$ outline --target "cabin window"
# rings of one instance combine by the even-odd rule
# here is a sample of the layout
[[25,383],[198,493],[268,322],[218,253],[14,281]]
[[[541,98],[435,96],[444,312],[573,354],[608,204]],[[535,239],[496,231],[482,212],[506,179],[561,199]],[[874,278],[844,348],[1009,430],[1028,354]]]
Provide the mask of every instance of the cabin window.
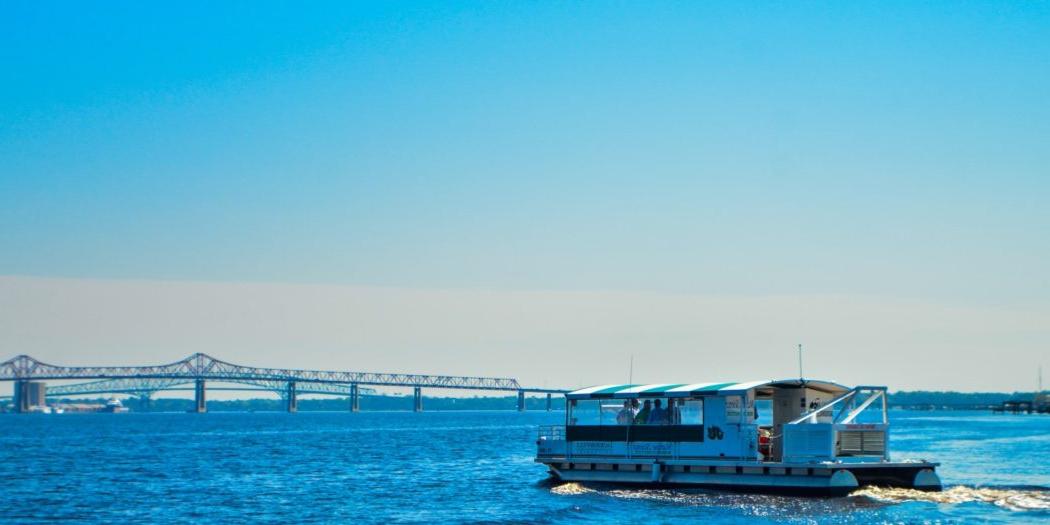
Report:
[[[661,398],[611,399],[587,399],[571,400],[568,404],[568,424],[579,426],[648,425],[702,425],[704,421],[704,403],[702,398],[683,399],[679,398]],[[657,403],[661,404],[654,418],[651,414],[657,410]]]
[[617,414],[621,407],[622,401],[618,403],[614,400],[610,399],[582,399],[580,400],[571,400],[569,404],[569,409],[568,420],[569,425],[583,425],[592,426],[617,425]]
[[619,424],[628,425],[661,425],[678,424],[680,413],[679,400],[658,397],[623,400],[630,404],[626,407],[622,403],[616,408],[618,417],[621,410],[626,410],[621,421],[617,420]]
[[685,399],[678,409],[680,413],[680,424],[685,425],[696,425],[703,424],[703,399]]
[[703,422],[704,403],[702,399],[691,399],[650,397],[646,398],[617,398],[568,400],[567,407],[566,441],[594,442],[627,442],[631,443],[662,442],[703,442],[705,437]]

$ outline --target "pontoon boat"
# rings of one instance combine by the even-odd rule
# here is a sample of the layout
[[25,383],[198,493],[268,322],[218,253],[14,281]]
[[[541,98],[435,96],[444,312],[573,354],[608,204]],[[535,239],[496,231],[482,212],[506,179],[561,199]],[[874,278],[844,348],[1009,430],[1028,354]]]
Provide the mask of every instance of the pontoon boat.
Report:
[[831,381],[791,379],[732,383],[609,385],[586,388],[566,394],[566,425],[540,427],[536,462],[546,464],[553,478],[569,481],[695,486],[752,491],[842,496],[861,486],[872,485],[940,490],[942,484],[934,469],[940,464],[922,460],[893,461],[890,457],[885,386],[846,387]]

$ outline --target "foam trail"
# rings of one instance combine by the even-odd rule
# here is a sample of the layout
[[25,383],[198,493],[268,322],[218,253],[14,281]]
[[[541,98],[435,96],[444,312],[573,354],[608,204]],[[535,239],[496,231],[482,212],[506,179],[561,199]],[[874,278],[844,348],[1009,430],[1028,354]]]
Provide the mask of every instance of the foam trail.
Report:
[[902,488],[867,487],[853,492],[850,496],[864,496],[879,501],[895,503],[910,501],[920,501],[953,504],[972,502],[990,503],[1003,508],[1016,511],[1037,510],[1050,510],[1050,490],[1028,489],[983,488],[963,486],[955,486],[941,492],[928,492]]
[[551,493],[559,495],[576,495],[597,492],[594,490],[586,487],[579,483],[573,482],[568,482],[552,486]]

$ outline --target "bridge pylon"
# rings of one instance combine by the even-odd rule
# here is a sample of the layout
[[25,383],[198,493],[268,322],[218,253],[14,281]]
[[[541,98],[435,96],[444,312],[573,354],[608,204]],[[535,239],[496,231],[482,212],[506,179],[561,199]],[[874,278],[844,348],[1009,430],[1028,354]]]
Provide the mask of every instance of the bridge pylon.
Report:
[[138,397],[140,409],[144,412],[148,412],[152,411],[152,392],[142,392],[136,397]]
[[294,413],[298,411],[297,398],[296,383],[293,381],[288,381],[286,388],[287,410],[290,413]]
[[422,398],[421,387],[416,386],[418,387],[414,387],[414,399],[413,412],[423,412],[423,402]]
[[207,411],[206,400],[206,382],[202,379],[197,379],[195,382],[195,404],[194,413],[204,413]]
[[360,401],[359,388],[358,384],[355,383],[350,385],[350,411],[355,413],[360,411]]
[[30,405],[29,392],[29,381],[18,380],[13,383],[13,393],[14,411],[17,413],[25,413],[29,412]]

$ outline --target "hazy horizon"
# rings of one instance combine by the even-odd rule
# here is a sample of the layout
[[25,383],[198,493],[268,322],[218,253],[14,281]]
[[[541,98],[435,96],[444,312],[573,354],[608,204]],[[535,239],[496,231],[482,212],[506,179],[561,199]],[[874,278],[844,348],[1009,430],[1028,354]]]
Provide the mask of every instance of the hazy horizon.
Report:
[[[0,286],[0,347],[12,355],[24,353],[54,364],[85,365],[154,364],[176,361],[196,351],[239,364],[255,366],[514,377],[528,386],[566,388],[627,381],[630,358],[633,354],[635,383],[743,380],[797,377],[796,343],[804,343],[806,377],[837,380],[849,384],[886,384],[894,390],[1011,391],[1034,389],[1036,363],[1026,360],[1028,341],[1047,332],[1043,310],[969,307],[887,297],[846,295],[716,296],[623,291],[573,291],[416,289],[320,285],[1,277]],[[980,374],[960,375],[965,366],[982,370]],[[886,357],[907,354],[907,360]]]

